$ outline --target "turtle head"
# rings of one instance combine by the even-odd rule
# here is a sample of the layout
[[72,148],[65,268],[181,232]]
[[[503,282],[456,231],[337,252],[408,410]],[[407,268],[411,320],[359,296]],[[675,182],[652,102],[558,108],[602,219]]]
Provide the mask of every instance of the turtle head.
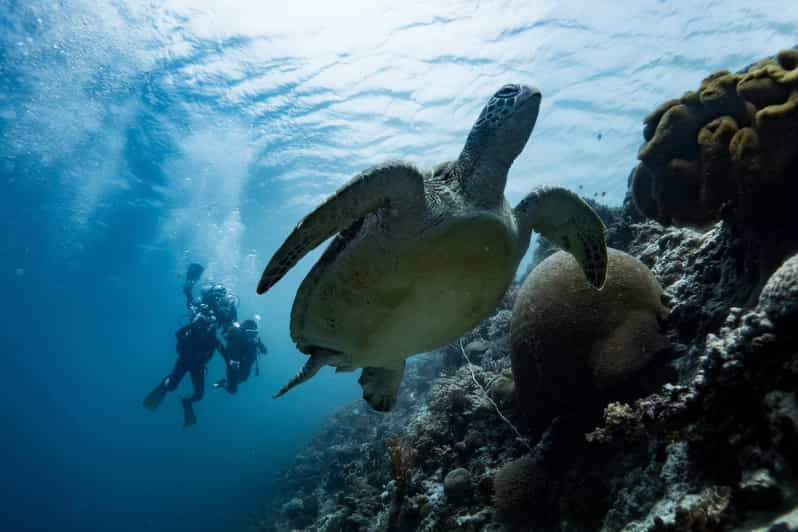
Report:
[[479,116],[470,133],[461,157],[467,157],[478,165],[483,163],[497,164],[507,170],[523,149],[534,127],[538,115],[541,98],[540,90],[529,86],[516,84],[507,84],[500,88],[490,99]]

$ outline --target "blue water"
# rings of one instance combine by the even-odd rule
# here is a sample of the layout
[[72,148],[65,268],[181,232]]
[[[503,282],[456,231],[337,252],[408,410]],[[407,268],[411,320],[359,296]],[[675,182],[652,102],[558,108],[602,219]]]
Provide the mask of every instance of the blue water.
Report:
[[[275,476],[334,408],[360,397],[355,375],[328,371],[276,402],[269,398],[303,362],[287,335],[292,295],[318,253],[305,260],[265,297],[254,296],[259,271],[290,229],[311,206],[360,169],[389,158],[407,158],[423,167],[456,156],[479,109],[496,88],[509,81],[536,84],[545,95],[536,131],[511,173],[506,194],[513,204],[535,185],[554,181],[615,205],[621,201],[640,140],[642,118],[662,101],[694,88],[707,73],[722,68],[733,70],[795,43],[798,2],[657,2],[489,2],[376,4],[338,2],[311,7],[304,3],[231,2],[231,8],[200,1],[127,2],[0,1],[0,275],[0,341],[4,373],[0,390],[0,470],[4,472],[0,509],[3,530],[212,531],[241,529],[267,499]],[[144,411],[139,402],[174,363],[174,332],[184,317],[180,275],[193,259],[207,265],[206,278],[222,281],[241,297],[240,316],[260,315],[269,355],[261,361],[261,376],[247,382],[235,397],[210,390],[196,408],[200,424],[185,430],[176,393],[155,413]],[[210,366],[209,379],[223,374],[218,358]]]

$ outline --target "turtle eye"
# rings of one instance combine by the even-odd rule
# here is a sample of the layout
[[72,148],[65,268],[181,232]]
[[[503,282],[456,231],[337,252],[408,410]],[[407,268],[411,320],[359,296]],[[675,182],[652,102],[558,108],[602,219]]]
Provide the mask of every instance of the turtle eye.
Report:
[[497,92],[495,96],[499,98],[511,98],[517,96],[520,91],[519,86],[514,84],[509,84],[504,86]]

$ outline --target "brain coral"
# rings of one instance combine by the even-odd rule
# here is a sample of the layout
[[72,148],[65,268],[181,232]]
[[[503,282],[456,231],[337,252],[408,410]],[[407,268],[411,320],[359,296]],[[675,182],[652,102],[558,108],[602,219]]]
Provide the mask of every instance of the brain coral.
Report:
[[644,143],[639,152],[640,163],[633,174],[631,186],[634,203],[642,214],[663,224],[703,226],[725,218],[739,226],[777,226],[793,200],[798,172],[798,49],[787,49],[772,58],[763,60],[738,73],[720,71],[703,80],[697,92],[688,92],[679,99],[667,101],[645,118]]
[[544,469],[540,468],[534,458],[527,455],[518,459],[508,462],[497,471],[494,480],[494,504],[502,520],[510,522],[529,516],[536,504],[540,504],[545,498],[547,480]]
[[789,259],[770,277],[760,295],[759,300],[759,308],[767,314],[774,324],[798,334],[798,254]]
[[557,415],[569,412],[587,404],[596,405],[598,399],[612,393],[614,386],[643,367],[666,342],[659,332],[659,321],[667,317],[668,309],[662,304],[662,289],[650,270],[636,258],[615,249],[608,249],[607,282],[601,291],[592,290],[585,280],[576,261],[567,253],[560,251],[540,263],[527,278],[519,290],[514,306],[511,325],[512,369],[521,408],[533,428],[540,428]]

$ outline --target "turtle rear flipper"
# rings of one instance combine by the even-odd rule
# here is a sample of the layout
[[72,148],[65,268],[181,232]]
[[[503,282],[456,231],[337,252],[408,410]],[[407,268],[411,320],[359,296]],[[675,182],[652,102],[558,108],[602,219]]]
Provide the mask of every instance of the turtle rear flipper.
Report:
[[378,411],[386,412],[392,410],[396,405],[399,387],[402,381],[406,361],[402,360],[401,363],[394,368],[370,367],[365,367],[358,381],[363,389],[363,397],[369,404],[373,408]]

